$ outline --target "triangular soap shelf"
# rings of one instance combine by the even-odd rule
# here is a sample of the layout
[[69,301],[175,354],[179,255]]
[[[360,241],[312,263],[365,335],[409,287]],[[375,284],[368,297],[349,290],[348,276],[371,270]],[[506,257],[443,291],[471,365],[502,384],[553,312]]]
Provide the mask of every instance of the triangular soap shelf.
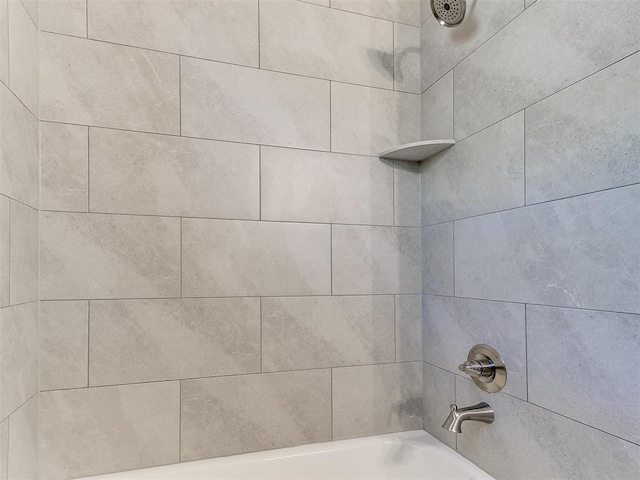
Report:
[[385,150],[379,154],[379,158],[419,162],[448,148],[455,144],[455,140],[451,139],[444,139],[440,140],[432,140],[416,142],[402,145]]

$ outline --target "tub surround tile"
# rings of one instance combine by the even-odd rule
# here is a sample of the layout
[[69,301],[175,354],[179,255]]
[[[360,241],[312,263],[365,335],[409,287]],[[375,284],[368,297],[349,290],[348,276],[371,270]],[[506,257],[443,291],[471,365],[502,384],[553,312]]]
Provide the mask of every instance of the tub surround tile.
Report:
[[133,1],[123,0],[88,0],[89,15],[88,20],[89,37],[94,39],[196,57],[258,67],[258,0],[210,0],[206,1],[194,0],[183,0],[176,2],[137,0]]
[[420,293],[420,229],[407,227],[379,227],[332,225],[332,293],[336,295],[365,294]]
[[380,365],[347,367],[333,369],[332,391],[333,401],[333,439],[337,440],[400,431],[422,429],[422,369],[421,362]]
[[38,67],[39,63],[38,28],[30,17],[22,2],[18,0],[9,0],[8,4],[9,30],[9,53],[10,73],[9,84],[11,89],[33,114],[37,116],[39,109],[39,84]]
[[336,9],[354,12],[360,14],[415,26],[420,26],[420,0],[371,0],[364,2],[360,0],[330,0],[331,7]]
[[31,480],[36,480],[37,476],[37,445],[38,423],[38,396],[34,395],[29,400],[10,416],[9,421],[8,460],[8,479]]
[[421,295],[395,295],[396,345],[396,362],[418,361],[422,359],[422,333],[421,335],[422,300]]
[[317,370],[213,378],[182,381],[181,461],[185,461],[269,449],[287,447],[307,443],[331,441],[331,371]]
[[180,382],[159,382],[142,384],[44,392],[40,393],[39,477],[51,480],[60,480],[179,462]]
[[346,296],[342,297],[310,297],[264,298],[262,302],[262,371],[292,370],[395,362],[394,327],[394,296]]
[[48,79],[41,84],[41,120],[52,121],[162,133],[180,134],[179,77],[179,57],[175,55],[61,35],[41,33],[40,69],[42,77]]
[[[38,27],[39,25],[39,13],[38,8],[39,0],[17,0],[22,3],[28,14],[32,22]],[[12,1],[14,0],[9,0]]]
[[188,297],[211,296],[267,296],[290,295],[328,295],[331,291],[331,266],[330,225],[324,225],[192,219],[182,219],[182,279],[183,295]]
[[421,99],[422,140],[447,139],[454,139],[453,120],[453,106],[454,102],[453,93],[453,70],[451,70],[422,94]]
[[418,95],[331,82],[331,150],[338,152],[377,156],[383,150],[406,143],[414,142],[420,140],[420,100]]
[[420,93],[420,28],[397,23],[394,26],[394,90],[418,94]]
[[8,0],[0,0],[0,81],[7,85],[9,84],[9,27],[8,8]]
[[455,392],[455,375],[447,371],[427,363],[423,363],[423,407],[424,429],[446,445],[453,449],[456,449],[456,434],[444,430],[441,425],[450,413],[450,405],[456,403]]
[[[38,0],[39,14],[39,26],[41,31],[57,33],[81,37],[87,37],[87,12],[86,0]],[[105,3],[114,3],[112,2],[102,2]]]
[[10,233],[11,237],[10,248],[10,303],[15,305],[38,300],[38,282],[39,260],[38,249],[39,215],[38,211],[15,201],[10,200]]
[[180,219],[174,218],[48,212],[41,214],[41,296],[42,300],[55,299],[90,299],[152,297],[177,297],[180,293]]
[[393,188],[394,204],[394,226],[410,226],[419,227],[421,223],[420,189],[421,191],[420,167],[419,163],[414,162],[396,161],[394,163],[394,184]]
[[359,224],[393,224],[393,201],[394,189],[393,178],[394,172],[392,163],[382,161],[378,158],[269,147],[261,147],[261,190],[262,220],[293,221]]
[[[640,394],[640,373],[628,367],[640,361],[638,346],[640,339],[640,316],[527,305],[527,325],[529,369],[529,398],[532,403],[640,445],[640,418],[628,411],[629,406],[636,405]],[[554,369],[552,365],[568,364],[588,366],[590,374],[585,376],[583,368]]]
[[640,132],[634,127],[640,123],[640,95],[631,93],[640,91],[640,54],[636,54],[528,108],[526,112],[527,204],[535,203],[640,182],[640,169],[637,164],[640,153]]
[[454,224],[451,222],[422,228],[422,293],[454,296]]
[[329,85],[328,81],[189,58],[181,58],[182,134],[186,136],[251,143],[295,147],[319,150],[330,150]]
[[259,219],[259,147],[256,146],[105,129],[90,128],[90,203],[92,212],[115,213],[247,219]]
[[11,200],[4,196],[0,195],[0,307],[4,307],[10,305],[10,226],[10,206]]
[[9,442],[9,419],[4,419],[0,424],[0,480],[7,480],[8,476],[8,464]]
[[90,301],[90,361],[89,382],[91,386],[130,383],[260,372],[260,300],[256,298],[237,299],[191,299]]
[[260,4],[260,46],[261,68],[382,88],[394,89],[393,50],[394,43],[393,26],[391,22],[316,6],[293,0],[270,0]]
[[640,185],[621,188],[456,222],[455,246],[456,292],[459,296],[551,305],[640,313],[640,298],[637,294],[640,266],[640,251],[637,247],[640,242]]

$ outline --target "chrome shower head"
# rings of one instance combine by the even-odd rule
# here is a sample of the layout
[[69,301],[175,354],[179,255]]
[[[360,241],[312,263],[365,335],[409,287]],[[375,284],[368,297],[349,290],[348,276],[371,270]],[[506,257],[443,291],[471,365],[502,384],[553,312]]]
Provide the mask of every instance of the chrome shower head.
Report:
[[454,27],[461,23],[464,18],[466,10],[466,0],[431,0],[431,5],[432,13],[441,25],[448,27]]

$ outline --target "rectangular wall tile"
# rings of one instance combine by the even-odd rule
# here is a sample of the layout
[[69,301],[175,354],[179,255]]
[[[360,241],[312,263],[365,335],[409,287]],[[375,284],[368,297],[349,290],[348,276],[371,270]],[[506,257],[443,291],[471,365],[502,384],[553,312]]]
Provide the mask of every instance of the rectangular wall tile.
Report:
[[455,249],[455,268],[456,294],[461,296],[572,307],[589,308],[635,313],[640,313],[640,297],[637,293],[640,265],[640,186],[631,186],[456,222]]
[[640,52],[526,109],[527,203],[535,203],[640,182],[640,169],[637,164],[640,153],[640,132],[634,127],[640,123],[640,61]]
[[370,0],[366,1],[358,0],[331,0],[330,4],[332,8],[350,11],[373,17],[385,19],[416,26],[420,25],[420,5],[419,0]]
[[423,293],[454,296],[454,226],[452,222],[443,224],[426,227],[422,229],[422,289]]
[[394,26],[394,90],[420,94],[420,28],[397,23]]
[[38,28],[30,17],[21,1],[15,0],[9,0],[9,50],[10,72],[10,88],[35,116],[39,113],[39,101],[38,52],[39,48],[38,41]]
[[244,296],[313,295],[326,295],[331,293],[331,264],[330,225],[325,225],[190,219],[182,219],[182,266],[183,296]]
[[420,204],[421,192],[420,164],[416,162],[401,161],[397,160],[394,163],[394,184],[393,188],[394,204],[394,225],[399,226],[412,226],[419,227],[421,224],[421,206]]
[[10,304],[20,304],[38,300],[38,272],[39,260],[38,253],[39,215],[37,210],[12,200],[10,204],[10,233],[11,237],[10,254]]
[[8,4],[8,0],[0,0],[0,82],[2,82],[6,85],[9,85],[9,31]]
[[54,121],[163,133],[179,133],[180,122],[179,93],[179,58],[174,55],[60,35],[43,33],[41,37],[41,56],[40,69],[43,79],[41,91],[41,120]]
[[[532,480],[532,473],[536,479],[634,479],[640,468],[640,447],[510,396],[502,394],[492,395],[482,392],[469,380],[456,377],[456,400],[459,405],[470,405],[483,401],[489,403],[496,411],[496,420],[491,426],[469,421],[463,425],[463,434],[458,436],[458,451],[492,476],[513,480]],[[504,455],[493,455],[498,450]]]
[[39,23],[39,17],[38,13],[39,13],[38,8],[39,0],[18,0],[21,1],[33,23],[38,27]]
[[376,156],[383,150],[406,143],[418,141],[420,137],[420,99],[418,95],[338,83],[331,83],[331,151]]
[[395,358],[394,331],[394,296],[370,296],[348,297],[306,297],[266,298],[262,300],[262,365],[264,371],[292,370],[393,362]]
[[95,212],[246,219],[259,219],[259,152],[257,146],[157,135],[92,128],[90,132],[90,200],[91,210]]
[[393,224],[393,165],[377,158],[279,148],[261,147],[261,190],[262,220],[270,220],[362,224]]
[[331,440],[331,375],[329,370],[315,370],[190,380],[182,381],[181,461],[183,461],[312,443]]
[[446,139],[454,139],[453,122],[453,70],[452,70],[444,76],[424,92],[421,96],[422,140]]
[[0,195],[0,307],[4,307],[10,305],[10,207],[11,199]]
[[422,359],[422,343],[421,334],[422,300],[421,295],[395,295],[396,344],[396,361],[401,362],[414,361],[418,361]]
[[41,299],[88,299],[152,297],[174,297],[180,295],[180,219],[169,218],[48,212],[41,214]]
[[405,227],[368,227],[332,225],[332,282],[333,294],[369,294],[420,293],[420,261],[421,257],[420,246],[420,229]]
[[88,368],[89,306],[87,301],[49,301],[40,303],[40,390],[51,390],[88,387]]
[[89,160],[88,141],[88,128],[83,126],[41,122],[40,126],[41,136],[41,209],[46,210],[69,211],[88,212],[88,164]]
[[448,297],[424,295],[423,308],[423,361],[447,370],[452,373],[459,374],[458,366],[467,359],[467,355],[471,347],[477,344],[489,344],[500,352],[501,357],[507,366],[508,380],[503,392],[527,401],[527,371],[526,360],[527,354],[525,334],[525,305]]
[[[585,0],[579,9],[573,1],[551,1],[545,0],[528,9],[457,66],[455,73],[455,129],[457,138],[463,138],[589,75],[638,50],[640,39],[640,29],[636,28],[636,20],[640,14],[640,3],[634,0],[619,0],[613,10],[607,2],[596,0]],[[607,49],[606,45],[616,45]]]
[[524,205],[524,114],[521,112],[458,143],[449,149],[423,162],[422,171],[423,186],[422,191],[423,225],[439,223],[520,206]]
[[35,395],[10,416],[9,421],[8,458],[8,479],[25,480],[36,480],[37,476],[37,443],[38,421],[38,396]]
[[9,433],[9,420],[8,418],[0,422],[0,480],[7,480],[8,476],[8,467]]
[[51,32],[81,37],[87,37],[87,27],[86,0],[38,0],[39,12],[39,26],[41,31]]
[[424,428],[428,433],[432,435],[452,449],[456,449],[456,434],[447,431],[441,426],[450,412],[450,405],[456,403],[455,394],[455,375],[447,371],[424,362],[423,365],[423,406]]
[[39,428],[39,479],[60,480],[179,462],[180,387],[179,382],[154,383],[46,392],[40,393]]
[[138,0],[134,1],[120,0],[109,1],[95,0],[88,0],[89,15],[88,20],[89,37],[95,39],[231,63],[258,66],[258,0],[210,0],[206,1],[194,0],[185,0],[178,2]]
[[260,46],[261,68],[384,88],[393,89],[394,81],[392,60],[393,56],[393,23],[292,0],[269,0],[260,4]]
[[0,309],[0,377],[2,381],[2,389],[0,389],[0,418],[5,418],[38,391],[38,311],[37,302],[29,303]]
[[90,363],[89,382],[91,386],[153,381],[260,372],[260,302],[258,298],[240,299],[187,299],[90,301]]
[[181,58],[182,135],[242,142],[296,147],[329,151],[329,105],[330,93],[327,81],[189,58]]
[[422,369],[421,362],[380,365],[347,367],[334,369],[332,393],[333,399],[333,436],[335,440],[409,430],[422,429]]
[[[640,394],[640,373],[628,367],[640,363],[640,351],[637,344],[640,339],[640,316],[527,305],[527,333],[529,368],[529,400],[535,404],[640,445],[640,416],[629,412],[629,406],[637,405]],[[549,365],[569,365],[587,366],[591,371],[589,375],[581,374],[582,369],[551,369]]]

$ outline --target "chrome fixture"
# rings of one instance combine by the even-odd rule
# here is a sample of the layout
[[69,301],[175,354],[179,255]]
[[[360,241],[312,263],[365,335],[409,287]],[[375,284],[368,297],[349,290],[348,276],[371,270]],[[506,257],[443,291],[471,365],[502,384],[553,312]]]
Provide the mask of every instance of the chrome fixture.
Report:
[[494,422],[494,411],[491,406],[484,402],[482,402],[472,406],[463,408],[459,408],[454,403],[450,407],[450,414],[441,427],[453,433],[462,433],[462,423],[466,421],[475,421],[490,424]]
[[486,392],[493,393],[499,392],[505,386],[507,379],[507,374],[506,367],[497,351],[488,345],[478,344],[471,348],[466,362],[458,366],[460,371],[469,375],[477,386]]
[[431,6],[432,12],[435,17],[442,26],[451,27],[459,25],[465,17],[466,7],[466,0],[431,0]]

